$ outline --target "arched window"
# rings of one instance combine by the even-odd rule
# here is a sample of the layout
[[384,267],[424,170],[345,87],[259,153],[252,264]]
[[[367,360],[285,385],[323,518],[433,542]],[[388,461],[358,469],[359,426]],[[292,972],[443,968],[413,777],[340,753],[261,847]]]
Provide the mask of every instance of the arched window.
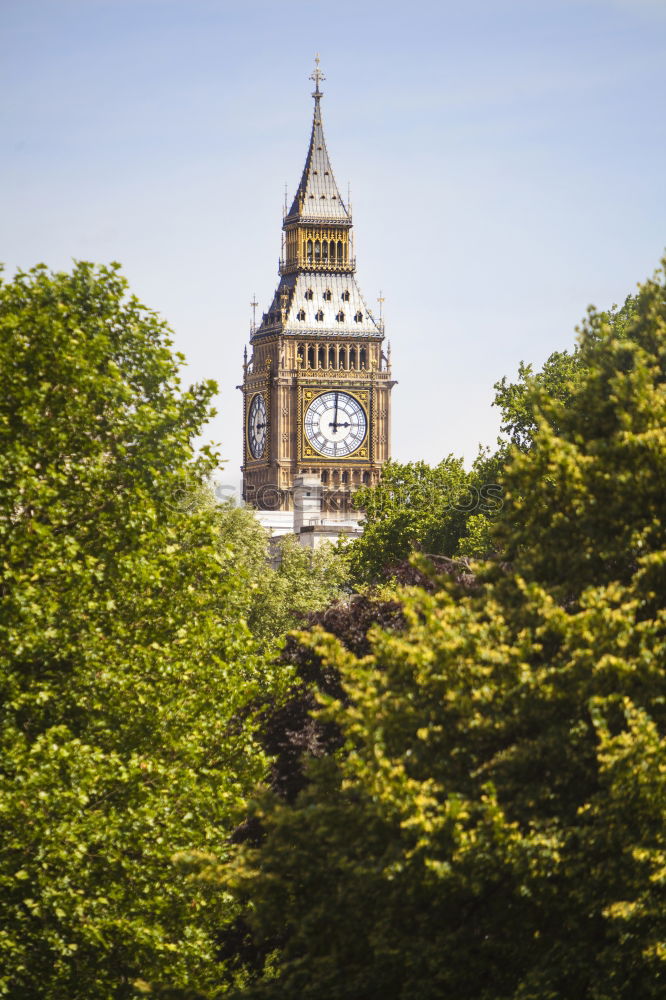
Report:
[[306,314],[304,309],[300,309],[297,315],[300,321],[304,321],[306,317]]
[[305,292],[305,296],[306,300],[312,300],[313,298],[313,290],[310,288]]
[[323,322],[324,316],[323,312],[321,309],[317,311],[315,315],[315,319],[319,322]]
[[339,354],[339,367],[342,369],[346,369],[347,365],[347,356],[346,347],[341,347]]
[[336,359],[335,348],[331,345],[328,352],[328,364],[329,368],[337,368]]
[[320,261],[321,257],[321,245],[319,240],[316,240],[314,244],[314,257],[315,263]]
[[345,484],[348,482],[348,471],[344,470],[341,474],[341,482]]
[[321,482],[324,484],[328,483],[328,471],[324,469],[321,473]]
[[348,290],[344,290],[341,297],[343,301],[348,302],[350,298],[350,294]]
[[322,241],[322,258],[324,262],[328,262],[328,252],[329,246],[328,241]]
[[363,318],[363,317],[361,310],[357,311],[354,317],[355,322],[362,322]]
[[370,473],[366,471],[366,472],[363,473],[363,483],[367,485],[370,481]]
[[314,347],[310,345],[307,352],[307,362],[309,368],[315,368],[315,351]]
[[367,361],[367,353],[365,348],[361,348],[359,354],[359,361],[361,368],[365,368]]
[[331,291],[328,289],[326,289],[323,295],[323,298],[327,301],[331,301],[332,295]]
[[325,368],[325,360],[326,356],[324,346],[319,347],[318,354],[318,368]]
[[307,259],[308,263],[312,263],[313,257],[313,245],[312,240],[307,240]]
[[339,263],[343,263],[343,242],[338,240],[337,247],[337,258]]
[[350,369],[356,369],[357,357],[356,352],[356,348],[351,347],[349,351],[349,365]]
[[345,318],[345,313],[341,310],[337,313],[336,318],[338,322],[343,322]]

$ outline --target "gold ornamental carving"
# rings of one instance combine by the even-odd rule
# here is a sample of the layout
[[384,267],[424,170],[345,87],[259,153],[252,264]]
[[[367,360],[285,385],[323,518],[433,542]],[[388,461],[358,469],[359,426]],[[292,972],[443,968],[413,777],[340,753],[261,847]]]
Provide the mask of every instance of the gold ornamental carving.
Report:
[[334,369],[321,369],[299,369],[298,373],[299,378],[328,379],[363,380],[376,378],[376,372],[364,370]]

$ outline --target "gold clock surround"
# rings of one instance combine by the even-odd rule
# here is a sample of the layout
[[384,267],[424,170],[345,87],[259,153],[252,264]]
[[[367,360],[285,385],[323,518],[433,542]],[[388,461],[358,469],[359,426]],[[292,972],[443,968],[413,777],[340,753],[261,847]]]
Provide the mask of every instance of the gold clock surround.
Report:
[[[271,441],[270,385],[270,379],[266,377],[252,384],[251,388],[245,394],[244,417],[244,465],[258,465],[270,461]],[[253,400],[258,395],[262,395],[266,411],[266,434],[263,454],[258,458],[253,455],[249,438],[249,415]]]
[[[370,390],[357,390],[352,384],[342,383],[328,385],[320,385],[316,387],[306,386],[299,386],[299,411],[298,458],[299,462],[314,462],[330,465],[339,465],[343,463],[367,464],[369,460],[370,428]],[[307,439],[305,432],[305,414],[311,403],[320,396],[331,391],[341,391],[346,393],[357,401],[364,412],[366,423],[366,433],[360,446],[353,452],[343,457],[327,457],[316,450]]]

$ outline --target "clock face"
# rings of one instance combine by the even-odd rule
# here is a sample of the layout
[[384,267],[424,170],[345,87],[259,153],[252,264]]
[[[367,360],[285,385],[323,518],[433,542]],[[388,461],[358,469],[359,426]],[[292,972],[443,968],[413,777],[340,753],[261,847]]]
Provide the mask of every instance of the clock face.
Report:
[[251,402],[248,415],[248,438],[251,455],[256,459],[263,457],[266,443],[267,429],[267,415],[266,404],[263,395],[259,393],[254,396]]
[[326,458],[338,458],[348,456],[357,450],[364,441],[367,430],[367,417],[362,405],[350,394],[340,391],[328,391],[316,397],[307,408],[304,420],[305,435],[310,445]]

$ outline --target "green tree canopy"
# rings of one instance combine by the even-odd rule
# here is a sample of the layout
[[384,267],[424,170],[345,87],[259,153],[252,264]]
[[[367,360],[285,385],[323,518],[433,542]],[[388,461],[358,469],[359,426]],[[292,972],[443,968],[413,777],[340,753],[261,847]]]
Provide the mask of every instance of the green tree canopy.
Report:
[[649,570],[643,558],[664,548],[664,373],[666,361],[663,296],[659,282],[646,283],[639,296],[625,304],[631,315],[630,321],[619,323],[616,314],[590,312],[577,351],[578,375],[565,392],[550,392],[548,384],[535,381],[528,392],[538,428],[529,455],[514,453],[503,478],[506,505],[496,530],[496,543],[521,577],[548,585],[563,602],[575,599],[586,587],[617,580],[627,584],[640,568],[650,574],[658,572],[652,556]]
[[[496,452],[481,451],[468,472],[461,461],[450,456],[433,468],[424,462],[386,463],[379,485],[360,490],[355,497],[355,504],[363,509],[365,518],[364,535],[350,547],[348,554],[352,579],[358,583],[377,583],[392,575],[411,554],[417,552],[446,557],[485,558],[498,552],[500,534],[492,532],[493,526],[502,516],[504,505],[502,484],[505,467],[515,449],[528,452],[533,447],[542,404],[550,407],[549,420],[551,428],[557,433],[555,409],[559,403],[563,416],[586,369],[588,354],[577,346],[571,351],[553,352],[536,374],[532,365],[520,363],[517,381],[511,382],[505,377],[495,384],[495,404],[501,411],[501,435]],[[593,340],[608,330],[621,340],[636,319],[637,296],[628,296],[623,306],[600,313],[591,311],[585,337]]]
[[510,516],[498,528],[512,563],[491,570],[471,594],[443,578],[434,594],[415,587],[401,594],[406,627],[401,631],[373,629],[368,653],[359,657],[321,629],[301,639],[341,681],[343,696],[324,697],[318,723],[337,726],[342,744],[337,753],[309,761],[308,780],[293,801],[267,794],[257,802],[254,815],[265,833],[262,844],[246,844],[232,869],[209,869],[208,879],[235,891],[256,944],[271,947],[262,972],[239,994],[246,998],[457,1000],[620,1000],[662,997],[666,980],[666,922],[664,918],[666,723],[663,484],[666,477],[666,281],[662,271],[638,295],[636,317],[621,335],[594,313],[584,328],[580,348],[582,371],[566,405],[541,395],[533,447],[529,454],[516,454],[509,468]]
[[0,681],[2,686],[0,804],[3,838],[0,850],[0,994],[15,998],[117,998],[137,996],[134,981],[140,977],[202,987],[209,981],[216,947],[213,930],[229,919],[230,899],[203,891],[172,868],[173,852],[206,845],[222,855],[247,793],[262,776],[267,763],[254,738],[249,712],[253,701],[277,690],[274,674],[257,652],[246,626],[233,611],[247,577],[236,569],[239,537],[225,539],[226,517],[210,504],[191,509],[181,498],[204,484],[218,460],[206,447],[197,455],[193,446],[209,414],[214,382],[182,389],[166,323],[131,296],[118,270],[77,263],[72,272],[51,274],[42,266],[0,285]]
[[328,606],[344,592],[349,577],[345,553],[328,543],[312,551],[304,548],[292,534],[270,542],[267,530],[260,524],[251,508],[235,506],[232,502],[219,502],[211,488],[202,488],[184,495],[184,503],[190,508],[206,508],[216,513],[218,554],[235,576],[236,584],[228,593],[224,608],[220,612],[229,621],[244,620],[265,654],[279,655],[278,649],[286,632],[303,624],[311,614]]
[[[433,468],[422,461],[409,463],[388,462],[383,468],[379,485],[358,490],[353,502],[364,512],[364,534],[350,546],[348,554],[352,578],[356,581],[374,583],[384,580],[414,551],[437,555],[453,556],[459,553],[461,540],[466,537],[471,529],[478,534],[484,524],[501,510],[501,492],[493,477],[496,469],[490,457],[482,452],[470,472],[466,471],[462,460],[449,456]],[[477,554],[472,546],[467,554]]]
[[[494,405],[501,409],[501,446],[509,444],[528,451],[532,446],[538,425],[538,413],[539,401],[544,398],[552,402],[558,401],[566,405],[572,397],[576,385],[585,370],[585,356],[576,345],[572,351],[556,351],[549,356],[541,370],[535,373],[531,364],[520,363],[517,382],[509,382],[506,376],[496,383]],[[635,319],[638,297],[629,294],[621,308],[614,306],[609,310],[600,313],[591,309],[589,325],[585,329],[585,338],[594,338],[601,329],[611,330],[619,338],[623,337]]]

